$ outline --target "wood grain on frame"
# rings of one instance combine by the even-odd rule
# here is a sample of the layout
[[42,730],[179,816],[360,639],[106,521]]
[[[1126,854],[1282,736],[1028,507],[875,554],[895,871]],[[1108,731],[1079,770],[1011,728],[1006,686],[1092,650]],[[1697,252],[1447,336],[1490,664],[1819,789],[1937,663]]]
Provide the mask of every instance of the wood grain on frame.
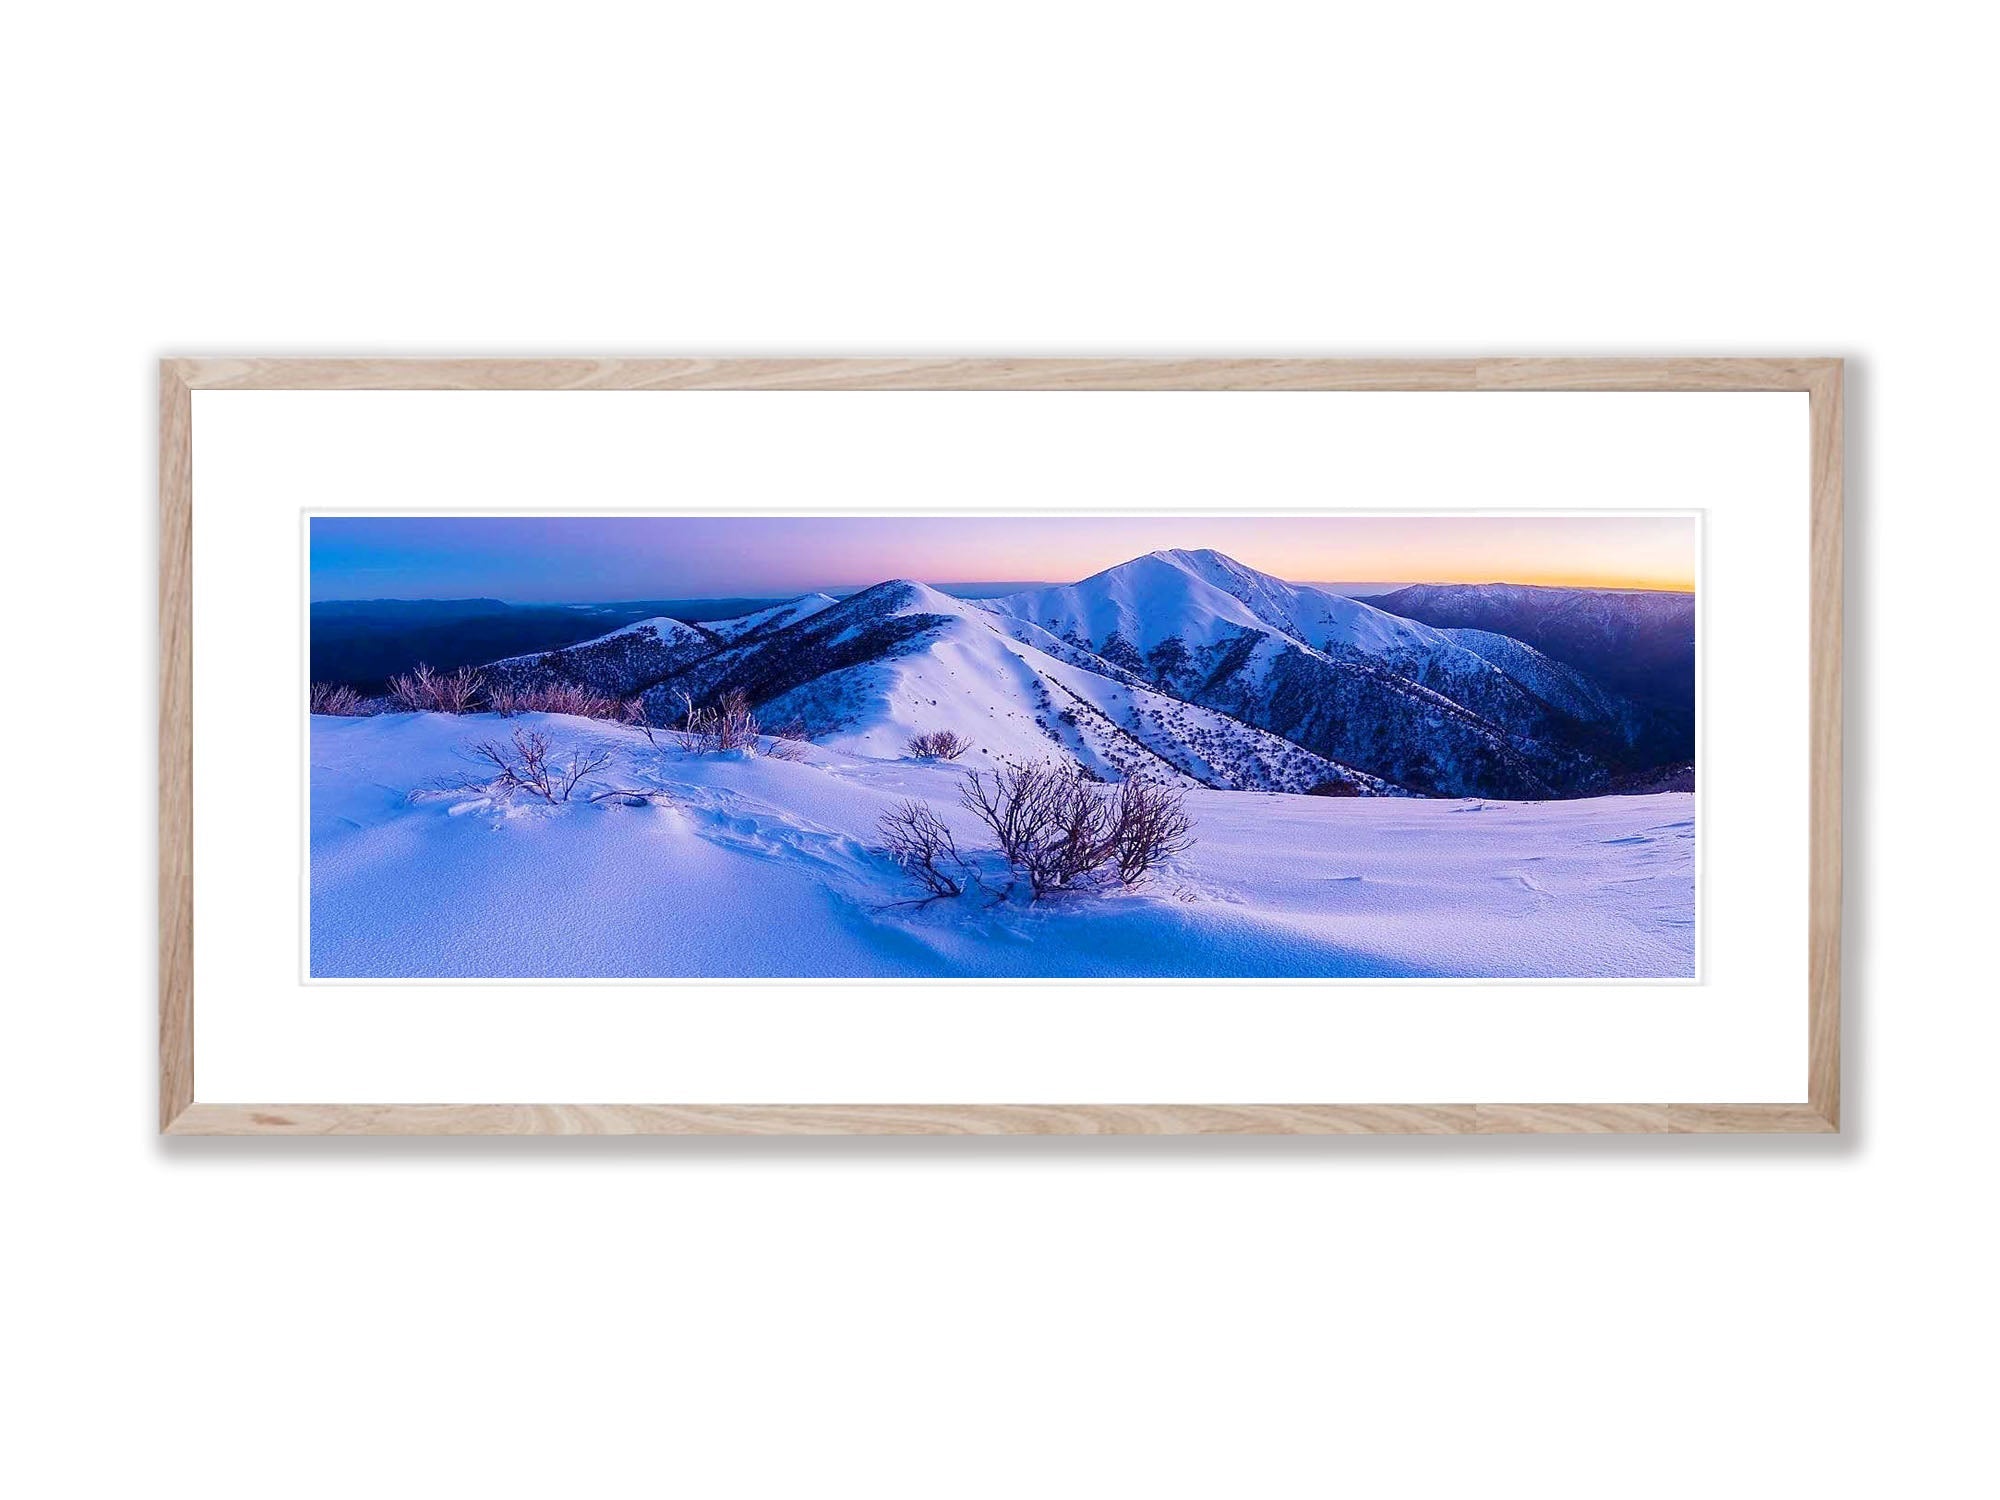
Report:
[[1152,1104],[819,1104],[476,1104],[195,1104],[167,1127],[172,1134],[215,1135],[921,1135],[1190,1135],[1194,1134],[1349,1135],[1828,1133],[1834,1127],[1808,1104],[1677,1105],[1579,1104],[1262,1104],[1232,1105]]
[[1843,367],[1831,360],[1815,370],[1810,388],[1811,470],[1810,551],[1809,871],[1808,916],[1808,1102],[1833,1130],[1839,1129],[1841,1068],[1840,965],[1842,882],[1842,801],[1844,520]]
[[[202,357],[162,361],[160,456],[160,1125],[172,1135],[881,1134],[1209,1134],[1828,1133],[1840,1129],[1842,362],[1823,358],[1111,359],[351,359]],[[1068,1104],[232,1104],[193,1099],[192,498],[191,390],[999,390],[1806,391],[1810,405],[1810,813],[1806,1103]]]
[[1480,390],[1603,391],[1805,391],[1838,373],[1839,361],[1819,359],[1677,358],[1296,359],[893,359],[715,359],[239,358],[203,357],[166,362],[190,388],[226,390],[1011,390],[1476,391]]
[[193,1101],[193,958],[192,611],[191,404],[189,387],[169,363],[161,371],[159,595],[160,670],[159,683],[159,1104],[161,1128],[167,1129]]

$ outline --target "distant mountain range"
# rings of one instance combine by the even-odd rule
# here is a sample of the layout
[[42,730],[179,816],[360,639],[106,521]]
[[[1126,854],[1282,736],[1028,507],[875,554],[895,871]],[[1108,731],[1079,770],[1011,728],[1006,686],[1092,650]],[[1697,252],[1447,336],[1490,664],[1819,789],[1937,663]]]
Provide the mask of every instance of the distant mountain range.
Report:
[[1577,589],[1507,584],[1416,585],[1371,599],[1377,607],[1442,628],[1457,639],[1474,630],[1515,638],[1586,677],[1632,708],[1630,734],[1640,758],[1656,762],[1692,760],[1694,753],[1696,678],[1696,597],[1690,593]]
[[1289,583],[1214,551],[1167,550],[1132,559],[1080,582],[973,600],[906,579],[885,582],[843,599],[811,594],[730,617],[690,621],[665,611],[553,649],[517,651],[483,663],[489,680],[515,686],[562,679],[644,702],[658,722],[741,689],[768,725],[796,724],[816,740],[867,754],[895,757],[915,733],[952,728],[974,743],[967,764],[1058,753],[1105,780],[1141,774],[1223,788],[1350,795],[1404,794],[1537,799],[1690,784],[1694,746],[1694,603],[1692,595],[1491,585],[1416,585],[1363,601],[1319,586]]
[[388,678],[424,662],[444,672],[514,654],[547,651],[643,620],[665,616],[687,621],[724,619],[780,601],[746,598],[676,599],[590,604],[513,604],[494,599],[387,599],[314,601],[310,607],[310,671],[312,680],[345,683],[367,693],[383,692]]

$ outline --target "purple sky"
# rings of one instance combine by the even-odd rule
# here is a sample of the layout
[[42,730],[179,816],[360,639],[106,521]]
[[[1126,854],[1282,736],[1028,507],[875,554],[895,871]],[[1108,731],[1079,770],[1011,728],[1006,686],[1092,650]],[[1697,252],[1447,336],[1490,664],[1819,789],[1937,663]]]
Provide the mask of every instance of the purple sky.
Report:
[[1156,549],[1213,547],[1274,575],[1304,582],[1514,582],[1688,589],[1694,585],[1695,523],[1692,517],[1327,516],[1001,517],[315,517],[311,523],[311,595],[313,599],[490,597],[520,603],[707,597],[780,597],[816,590],[844,591],[901,576],[934,583],[1072,581]]

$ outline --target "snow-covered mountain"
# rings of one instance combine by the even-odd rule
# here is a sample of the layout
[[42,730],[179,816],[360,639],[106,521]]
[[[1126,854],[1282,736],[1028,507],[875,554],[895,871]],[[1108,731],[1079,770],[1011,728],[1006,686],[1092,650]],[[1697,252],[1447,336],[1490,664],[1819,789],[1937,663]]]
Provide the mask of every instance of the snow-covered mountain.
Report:
[[1618,708],[1580,675],[1517,641],[1466,640],[1325,589],[1291,584],[1211,550],[1152,552],[1072,585],[988,601],[988,609],[1040,625],[1075,646],[1085,646],[1168,691],[1285,737],[1317,753],[1425,792],[1546,797],[1582,790],[1598,768],[1588,749],[1618,740]]
[[1497,583],[1476,585],[1415,585],[1372,599],[1378,608],[1458,634],[1468,629],[1501,635],[1528,645],[1593,682],[1619,700],[1625,739],[1639,757],[1665,763],[1693,758],[1696,639],[1695,595],[1689,593],[1552,587]]
[[714,652],[648,690],[643,700],[656,721],[672,721],[688,699],[699,703],[741,690],[772,726],[797,725],[818,743],[865,755],[894,758],[917,733],[948,728],[970,741],[969,763],[1065,757],[1105,780],[1137,775],[1228,788],[1303,792],[1329,786],[1365,795],[1389,791],[1378,779],[1228,717],[1172,698],[1076,646],[996,618],[989,610],[910,580],[892,580],[831,605],[780,631]]
[[1436,633],[1362,602],[1315,586],[1293,584],[1250,568],[1216,550],[1173,550],[1152,554],[1243,603],[1260,622],[1302,643],[1324,649],[1348,647],[1377,655],[1397,650],[1430,651],[1442,645]]
[[575,682],[603,694],[621,697],[635,693],[690,662],[714,652],[717,642],[709,632],[666,616],[639,621],[603,636],[548,652],[502,659],[480,669],[492,685],[521,688],[548,681]]
[[772,607],[746,615],[729,619],[704,622],[702,628],[722,642],[738,643],[758,635],[771,633],[836,604],[836,599],[824,593],[811,593]]
[[1695,657],[1695,597],[1692,593],[1554,587],[1511,584],[1449,585],[1421,584],[1375,597],[1371,602],[1380,610],[1440,627],[1477,629],[1505,635],[1529,644],[1547,656],[1605,680],[1623,690],[1692,692]]
[[1075,584],[987,601],[987,608],[1032,622],[1077,645],[1091,645],[1107,659],[1153,678],[1188,679],[1189,669],[1174,670],[1176,641],[1196,667],[1215,664],[1247,633],[1273,636],[1333,660],[1358,656],[1482,710],[1518,719],[1527,707],[1506,697],[1517,687],[1567,705],[1566,710],[1587,718],[1607,711],[1575,674],[1512,641],[1482,652],[1476,643],[1312,585],[1298,585],[1258,572],[1219,552],[1172,550],[1133,560]]
[[972,602],[908,579],[885,582],[843,600],[813,594],[751,615],[697,627],[655,619],[558,651],[491,664],[488,675],[511,685],[563,679],[643,701],[656,722],[676,722],[687,706],[742,691],[768,726],[795,726],[821,744],[867,757],[898,758],[914,734],[950,728],[971,742],[968,764],[1061,755],[1107,781],[1137,775],[1230,789],[1537,798],[1584,795],[1665,762],[1634,747],[1652,721],[1598,677],[1512,634],[1470,624],[1438,627],[1379,606],[1256,571],[1219,552],[1171,550],[1136,558],[1076,583]]
[[1075,583],[981,601],[985,609],[1034,624],[1054,635],[1083,645],[1111,643],[1112,661],[1143,671],[1141,662],[1121,651],[1115,642],[1122,641],[1143,658],[1171,636],[1193,651],[1229,642],[1245,630],[1261,629],[1265,623],[1245,604],[1174,561],[1173,554],[1155,553],[1126,562]]

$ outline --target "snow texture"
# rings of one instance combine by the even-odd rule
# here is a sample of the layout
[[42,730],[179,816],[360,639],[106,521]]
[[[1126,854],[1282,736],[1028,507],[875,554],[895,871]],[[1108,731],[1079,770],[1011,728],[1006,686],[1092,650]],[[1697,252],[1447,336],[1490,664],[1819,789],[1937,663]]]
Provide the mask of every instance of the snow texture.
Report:
[[[992,854],[972,854],[979,882],[962,898],[912,905],[918,891],[877,847],[876,819],[905,798],[929,803],[970,853],[987,846],[955,795],[965,767],[877,755],[867,727],[793,761],[657,749],[625,726],[560,716],[396,715],[311,719],[311,970],[315,977],[1038,976],[1691,977],[1694,971],[1693,796],[1681,793],[1540,803],[1304,796],[1191,788],[1197,844],[1144,886],[1026,904]],[[516,729],[544,733],[560,755],[600,748],[612,757],[570,803],[502,802],[468,791],[408,795],[475,775],[465,748]],[[923,692],[930,673],[1078,681],[1077,670],[1007,648],[1008,638],[956,614],[892,691]],[[1050,746],[1038,729],[1012,724],[1006,744]],[[937,602],[924,591],[895,603],[927,617]],[[973,697],[972,722],[995,702]],[[612,788],[637,795],[579,799]]]

